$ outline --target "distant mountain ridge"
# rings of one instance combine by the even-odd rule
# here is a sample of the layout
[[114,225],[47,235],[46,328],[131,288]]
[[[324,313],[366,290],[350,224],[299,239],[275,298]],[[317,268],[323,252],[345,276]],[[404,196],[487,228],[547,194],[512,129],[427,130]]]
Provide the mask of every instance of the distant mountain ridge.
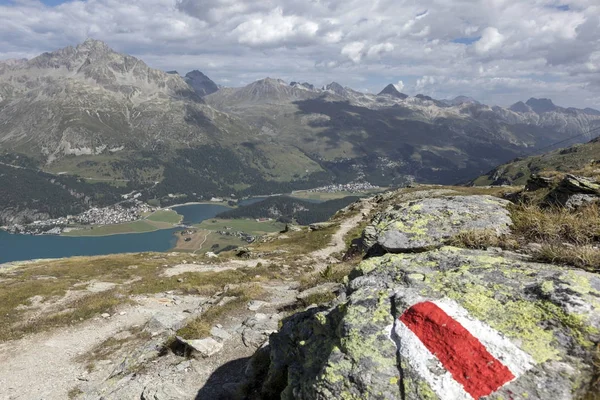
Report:
[[33,59],[0,62],[0,154],[23,154],[45,172],[74,174],[103,182],[125,182],[133,188],[150,187],[143,195],[166,204],[204,199],[213,195],[223,196],[280,193],[296,189],[362,181],[382,186],[402,185],[412,181],[450,183],[467,180],[511,159],[575,135],[581,135],[600,125],[600,112],[590,109],[561,108],[544,99],[531,99],[508,108],[485,105],[463,95],[450,100],[439,100],[423,94],[412,96],[400,93],[394,85],[387,85],[380,94],[363,93],[335,82],[319,87],[307,82],[288,82],[268,77],[239,88],[219,87],[202,72],[195,70],[182,77],[175,71],[166,72],[153,69],[137,58],[116,52],[104,43],[90,39],[79,45],[43,54]]

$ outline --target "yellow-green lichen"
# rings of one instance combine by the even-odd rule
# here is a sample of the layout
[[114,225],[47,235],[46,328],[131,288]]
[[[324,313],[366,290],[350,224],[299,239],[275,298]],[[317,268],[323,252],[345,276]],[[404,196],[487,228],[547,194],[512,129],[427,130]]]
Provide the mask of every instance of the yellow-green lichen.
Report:
[[541,286],[541,290],[544,295],[548,295],[554,292],[554,282],[550,280],[543,282]]
[[420,399],[423,400],[438,400],[438,396],[435,393],[427,383],[423,381],[419,381],[417,384],[417,391]]
[[352,369],[352,363],[347,360],[342,358],[341,360],[334,363],[328,363],[324,369],[321,375],[321,379],[327,382],[333,383],[333,384],[346,381],[345,375]]
[[315,317],[318,323],[322,325],[326,325],[327,323],[327,319],[324,313],[317,313]]
[[585,276],[585,273],[580,273],[573,271],[569,271],[566,273],[561,275],[561,280],[568,283],[570,289],[580,294],[587,294],[591,293],[600,294],[600,293],[592,288],[589,278]]
[[378,302],[376,310],[372,314],[373,316],[372,321],[375,322],[387,322],[385,321],[393,322],[393,318],[390,312],[390,306],[389,295],[387,291],[380,291],[378,295]]

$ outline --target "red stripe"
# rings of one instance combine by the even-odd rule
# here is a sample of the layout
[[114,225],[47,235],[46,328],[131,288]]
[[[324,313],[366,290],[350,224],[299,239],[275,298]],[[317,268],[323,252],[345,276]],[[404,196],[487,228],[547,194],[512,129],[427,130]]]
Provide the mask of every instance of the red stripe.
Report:
[[399,319],[420,339],[430,352],[436,356],[457,382],[459,382],[474,399],[490,395],[515,378],[511,371],[487,351],[484,345],[459,323],[453,319],[440,308],[432,302],[424,302],[415,305],[406,311]]

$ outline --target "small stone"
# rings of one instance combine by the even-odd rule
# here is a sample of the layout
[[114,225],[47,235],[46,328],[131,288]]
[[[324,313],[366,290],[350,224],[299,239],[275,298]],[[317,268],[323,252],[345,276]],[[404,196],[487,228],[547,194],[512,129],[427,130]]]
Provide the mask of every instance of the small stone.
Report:
[[208,338],[196,340],[187,340],[177,337],[177,341],[178,340],[188,346],[192,351],[192,355],[198,355],[204,358],[210,357],[220,352],[223,348],[223,344],[219,342],[212,338]]
[[111,317],[112,316],[108,313],[102,313],[101,316],[102,318],[106,319]]
[[215,327],[213,327],[210,332],[212,336],[222,340],[223,341],[225,341],[231,338],[231,334],[225,330],[221,328]]
[[248,309],[251,311],[257,311],[261,308],[269,303],[262,301],[257,300],[253,300],[248,303]]

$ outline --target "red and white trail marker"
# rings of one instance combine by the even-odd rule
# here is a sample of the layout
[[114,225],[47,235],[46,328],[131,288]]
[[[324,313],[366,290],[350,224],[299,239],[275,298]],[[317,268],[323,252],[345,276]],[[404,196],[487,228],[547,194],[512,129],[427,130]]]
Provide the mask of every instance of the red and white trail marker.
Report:
[[534,363],[531,357],[520,349],[509,340],[482,322],[471,318],[465,310],[453,301],[445,299],[433,301],[421,301],[416,303],[402,314],[395,323],[392,336],[398,347],[401,357],[409,363],[415,372],[427,381],[431,387],[442,400],[472,400],[487,396],[495,392],[533,367]]

